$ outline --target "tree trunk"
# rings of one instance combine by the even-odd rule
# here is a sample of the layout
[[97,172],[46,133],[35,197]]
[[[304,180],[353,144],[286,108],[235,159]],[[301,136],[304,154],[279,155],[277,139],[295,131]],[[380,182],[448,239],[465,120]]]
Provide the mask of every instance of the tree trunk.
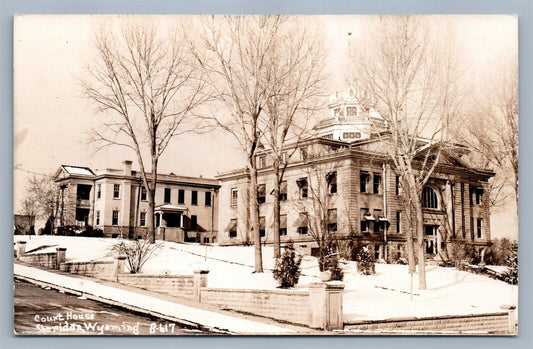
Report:
[[254,264],[255,268],[254,272],[259,273],[263,272],[262,260],[261,239],[259,225],[258,207],[257,196],[257,170],[254,165],[255,165],[255,155],[252,160],[252,165],[250,169],[250,173],[251,177],[250,186],[249,193],[250,191],[250,216],[252,223],[253,234],[254,248]]
[[274,194],[273,215],[273,246],[274,258],[278,258],[281,256],[280,247],[280,237],[279,233],[280,229],[280,202],[279,200],[280,186],[279,169],[276,162],[274,164],[274,189],[273,196]]
[[149,190],[147,188],[148,204],[149,208],[148,209],[146,221],[147,225],[147,234],[146,238],[150,243],[154,243],[155,241],[155,217],[154,213],[155,207],[155,191]]
[[424,221],[422,207],[420,200],[417,195],[414,199],[416,210],[416,222],[417,248],[418,265],[419,285],[419,289],[423,290],[427,289],[426,281],[425,266],[425,253],[424,249],[425,245],[424,236]]

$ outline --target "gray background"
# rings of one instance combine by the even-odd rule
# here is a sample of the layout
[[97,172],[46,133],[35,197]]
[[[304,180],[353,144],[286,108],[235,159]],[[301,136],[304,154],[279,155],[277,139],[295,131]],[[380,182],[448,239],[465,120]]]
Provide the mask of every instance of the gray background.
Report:
[[[286,347],[307,348],[348,347],[377,348],[448,348],[452,347],[515,348],[533,348],[532,303],[532,268],[533,258],[531,252],[533,238],[524,227],[532,226],[531,203],[529,196],[533,194],[531,179],[526,174],[531,173],[532,143],[532,86],[533,76],[531,66],[532,58],[533,0],[487,0],[483,1],[449,0],[304,0],[247,0],[195,0],[191,1],[151,0],[42,0],[0,0],[0,88],[0,119],[4,123],[0,130],[0,160],[3,165],[0,171],[0,205],[0,231],[2,235],[0,270],[1,274],[0,291],[2,302],[0,318],[0,348],[51,348],[56,346],[81,348],[112,347],[144,348],[150,346],[179,348],[184,347],[208,348],[215,347],[248,348]],[[61,14],[121,14],[126,13],[149,14],[197,14],[201,13],[218,14],[228,13],[237,14],[268,13],[301,14],[513,14],[519,15],[520,134],[520,243],[519,337],[351,337],[210,337],[99,337],[14,337],[13,330],[12,248],[13,192],[13,65],[12,57],[13,43],[13,14],[44,14],[48,13]]]

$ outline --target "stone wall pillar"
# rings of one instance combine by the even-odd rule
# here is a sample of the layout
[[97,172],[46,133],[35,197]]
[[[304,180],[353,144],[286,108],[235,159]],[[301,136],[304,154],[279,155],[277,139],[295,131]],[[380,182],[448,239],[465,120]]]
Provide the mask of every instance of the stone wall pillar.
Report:
[[16,256],[16,258],[19,258],[25,255],[26,245],[26,241],[17,241],[16,244],[15,250]]
[[310,327],[328,330],[338,329],[342,329],[344,325],[343,320],[343,295],[344,283],[337,281],[329,281],[331,282],[319,283],[313,283],[309,285],[310,293],[310,304],[311,320]]
[[207,287],[207,276],[209,272],[209,270],[205,270],[199,269],[198,270],[194,270],[194,279],[193,296],[195,301],[200,302],[201,302],[201,288],[203,287]]
[[66,257],[66,248],[58,247],[56,249],[56,257],[57,255],[56,261],[57,259],[56,269],[60,269],[61,264],[64,263],[65,263]]
[[123,273],[124,273],[125,263],[126,256],[120,255],[115,258],[115,272],[114,279],[117,283],[119,280],[119,275]]
[[516,320],[516,306],[510,305],[503,305],[499,307],[508,312],[508,330],[509,334],[515,334],[516,332],[516,326],[515,328]]

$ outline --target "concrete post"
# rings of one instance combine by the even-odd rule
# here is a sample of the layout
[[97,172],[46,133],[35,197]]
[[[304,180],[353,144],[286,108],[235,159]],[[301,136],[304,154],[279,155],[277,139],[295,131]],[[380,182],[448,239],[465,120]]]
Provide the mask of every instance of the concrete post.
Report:
[[119,280],[119,274],[120,274],[124,273],[125,263],[126,256],[120,255],[115,258],[115,273],[114,278],[115,282],[118,282]]
[[26,241],[17,241],[16,246],[15,253],[16,251],[16,258],[18,258],[22,257],[25,253],[26,245]]
[[343,320],[343,295],[344,283],[337,281],[329,281],[331,282],[319,283],[314,283],[310,284],[310,297],[311,319],[310,327],[328,330],[338,329],[342,329],[344,325]]
[[209,270],[203,270],[197,269],[199,270],[194,270],[194,279],[193,296],[195,301],[200,302],[201,302],[201,288],[203,287],[207,287],[207,276],[209,272]]
[[56,269],[60,269],[61,264],[64,263],[65,263],[66,257],[66,248],[58,247],[56,249],[56,253],[57,259],[56,257],[57,262]]
[[501,305],[500,308],[507,311],[508,313],[508,330],[509,334],[515,334],[516,332],[516,326],[515,328],[516,320],[516,306],[510,305]]

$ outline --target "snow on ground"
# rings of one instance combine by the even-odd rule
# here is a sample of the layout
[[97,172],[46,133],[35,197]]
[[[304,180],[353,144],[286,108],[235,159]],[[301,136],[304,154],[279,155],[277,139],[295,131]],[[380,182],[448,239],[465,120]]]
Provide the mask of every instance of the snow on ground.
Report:
[[[484,276],[461,271],[454,268],[446,268],[435,266],[426,266],[428,290],[418,290],[418,281],[416,273],[413,278],[413,294],[411,298],[411,278],[405,265],[376,264],[376,274],[371,276],[358,275],[354,261],[343,264],[345,276],[344,311],[345,321],[358,320],[382,319],[400,317],[417,317],[482,313],[501,311],[500,305],[518,305],[518,287]],[[265,273],[253,273],[254,250],[252,246],[206,246],[165,242],[161,242],[161,247],[145,265],[142,273],[153,274],[192,274],[193,270],[200,268],[209,268],[208,287],[260,289],[276,289],[278,283],[273,279],[271,270],[274,265],[272,247],[262,247]],[[88,261],[113,258],[110,251],[117,239],[46,236],[16,236],[15,240],[27,240],[27,251],[43,245],[54,245],[67,248],[66,256],[67,260]],[[309,283],[319,281],[319,272],[316,257],[305,256],[302,263],[302,273],[297,288],[306,288]]]

